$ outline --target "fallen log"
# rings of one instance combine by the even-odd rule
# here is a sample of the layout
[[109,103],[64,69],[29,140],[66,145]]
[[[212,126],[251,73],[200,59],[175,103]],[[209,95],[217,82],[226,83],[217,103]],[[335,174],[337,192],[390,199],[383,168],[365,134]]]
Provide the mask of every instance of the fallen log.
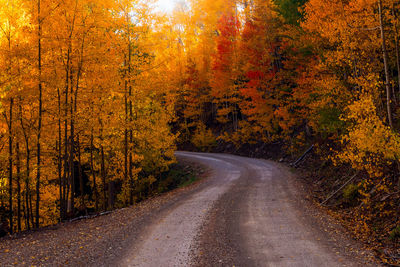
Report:
[[106,211],[104,212],[103,212],[91,215],[82,216],[78,217],[68,220],[68,222],[72,222],[80,220],[88,219],[92,219],[93,218],[103,216],[111,213],[114,211]]
[[306,157],[306,155],[312,151],[314,147],[314,145],[312,145],[304,154],[293,163],[291,164],[294,168],[295,167]]
[[341,187],[331,194],[330,193],[329,197],[322,202],[321,201],[321,205],[323,205],[339,192],[346,186],[357,176],[359,172],[357,171],[351,178],[344,183]]

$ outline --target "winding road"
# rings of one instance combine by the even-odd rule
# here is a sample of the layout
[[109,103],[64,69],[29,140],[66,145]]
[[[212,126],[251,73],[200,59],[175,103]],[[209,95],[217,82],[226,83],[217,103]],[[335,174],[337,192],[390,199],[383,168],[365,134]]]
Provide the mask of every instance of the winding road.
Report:
[[264,160],[247,158],[223,154],[212,154],[177,152],[176,157],[195,162],[207,167],[209,174],[208,179],[191,192],[180,198],[160,212],[141,232],[135,243],[120,260],[119,266],[326,266],[368,266],[358,245],[341,233],[340,227],[312,206],[310,201],[305,200],[305,195],[299,184],[288,169],[280,164]]

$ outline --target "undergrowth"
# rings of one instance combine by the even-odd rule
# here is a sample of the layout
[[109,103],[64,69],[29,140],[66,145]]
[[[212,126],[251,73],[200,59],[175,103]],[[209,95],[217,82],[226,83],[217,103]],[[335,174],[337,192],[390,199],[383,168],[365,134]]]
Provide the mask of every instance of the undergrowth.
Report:
[[178,163],[171,166],[169,171],[163,174],[162,178],[158,184],[157,189],[157,193],[162,193],[178,188],[184,187],[189,185],[197,181],[199,173],[199,169],[194,166],[188,164],[182,163]]

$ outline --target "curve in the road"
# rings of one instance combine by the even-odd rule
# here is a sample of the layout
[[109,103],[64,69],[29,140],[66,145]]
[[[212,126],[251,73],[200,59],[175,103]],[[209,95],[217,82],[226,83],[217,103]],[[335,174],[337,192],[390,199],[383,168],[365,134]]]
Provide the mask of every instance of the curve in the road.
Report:
[[299,191],[290,179],[291,174],[273,162],[222,154],[207,154],[183,152],[177,152],[177,157],[203,164],[211,170],[209,179],[197,190],[165,213],[148,227],[141,237],[141,240],[128,255],[121,260],[120,265],[125,266],[186,266],[190,265],[227,266],[351,266],[366,265],[358,259],[351,258],[343,253],[334,240],[327,240],[326,234],[317,227],[313,223],[304,212]]

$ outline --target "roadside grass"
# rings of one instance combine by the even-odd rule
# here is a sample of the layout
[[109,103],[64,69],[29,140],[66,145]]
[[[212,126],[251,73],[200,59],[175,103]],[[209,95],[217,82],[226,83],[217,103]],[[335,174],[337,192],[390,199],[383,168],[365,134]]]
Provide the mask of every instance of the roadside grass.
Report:
[[181,188],[186,187],[194,183],[199,180],[199,176],[203,171],[201,167],[196,165],[185,163],[187,162],[178,162],[180,163],[173,164],[168,172],[164,173],[162,178],[158,184],[157,189],[157,193],[162,193],[167,192],[173,190],[177,188]]

